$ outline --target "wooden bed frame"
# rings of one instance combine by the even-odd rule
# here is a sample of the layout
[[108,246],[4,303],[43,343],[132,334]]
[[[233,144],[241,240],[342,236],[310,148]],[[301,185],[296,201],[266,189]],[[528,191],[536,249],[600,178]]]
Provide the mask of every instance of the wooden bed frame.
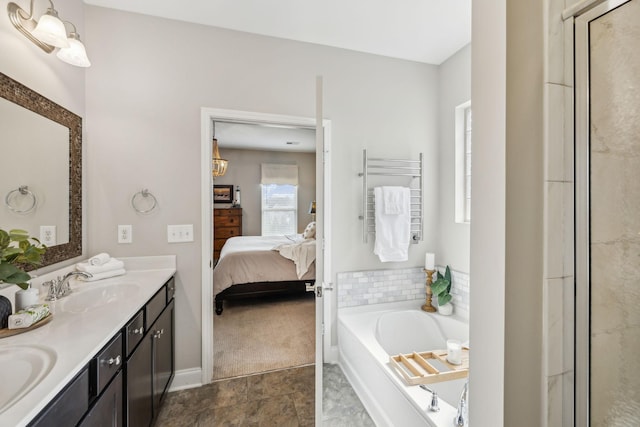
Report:
[[219,293],[215,297],[215,311],[217,315],[221,315],[223,311],[223,301],[228,300],[232,300],[273,295],[280,295],[297,294],[307,292],[307,285],[314,285],[316,280],[299,280],[297,281],[263,282],[259,282],[243,284],[237,284],[230,287]]

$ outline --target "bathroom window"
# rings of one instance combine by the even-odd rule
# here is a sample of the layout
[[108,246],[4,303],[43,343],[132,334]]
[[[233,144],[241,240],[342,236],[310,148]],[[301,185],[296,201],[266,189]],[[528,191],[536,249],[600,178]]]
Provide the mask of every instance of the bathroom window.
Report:
[[262,164],[261,192],[262,220],[261,234],[264,236],[269,236],[293,234],[297,233],[297,202],[298,180],[298,165]]
[[297,231],[297,186],[287,184],[283,185],[275,184],[262,184],[262,236],[269,236],[295,234]]
[[470,223],[471,217],[470,205],[471,197],[471,161],[472,139],[472,117],[471,102],[469,101],[456,107],[455,112],[455,219],[456,223]]

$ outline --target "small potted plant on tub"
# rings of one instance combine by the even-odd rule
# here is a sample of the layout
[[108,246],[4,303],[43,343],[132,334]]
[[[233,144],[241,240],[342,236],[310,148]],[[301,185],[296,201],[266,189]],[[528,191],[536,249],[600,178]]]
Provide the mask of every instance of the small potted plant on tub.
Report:
[[447,265],[445,270],[445,274],[443,276],[438,270],[437,274],[437,278],[431,286],[433,294],[437,297],[438,305],[438,313],[445,315],[451,315],[453,312],[453,306],[450,301],[451,301],[452,297],[450,293],[451,287],[451,275],[449,266]]

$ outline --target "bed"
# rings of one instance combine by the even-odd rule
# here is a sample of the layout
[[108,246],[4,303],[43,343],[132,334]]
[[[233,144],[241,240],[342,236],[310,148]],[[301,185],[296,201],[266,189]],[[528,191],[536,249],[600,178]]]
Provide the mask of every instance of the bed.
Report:
[[216,314],[220,315],[223,310],[223,302],[227,300],[276,294],[285,294],[306,292],[307,286],[315,284],[315,239],[304,239],[301,234],[290,236],[240,236],[229,238],[225,243],[220,253],[220,257],[213,271],[213,283]]

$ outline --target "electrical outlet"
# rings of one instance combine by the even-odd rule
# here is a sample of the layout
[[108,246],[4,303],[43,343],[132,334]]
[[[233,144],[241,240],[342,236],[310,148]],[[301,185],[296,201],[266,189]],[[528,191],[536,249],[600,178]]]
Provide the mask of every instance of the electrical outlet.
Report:
[[56,226],[50,225],[52,226],[40,226],[40,242],[47,246],[52,246],[56,245]]
[[183,225],[167,225],[167,238],[169,243],[190,242],[194,241],[193,230],[193,224],[187,224]]
[[132,243],[132,226],[130,225],[119,225],[118,228],[118,243]]

